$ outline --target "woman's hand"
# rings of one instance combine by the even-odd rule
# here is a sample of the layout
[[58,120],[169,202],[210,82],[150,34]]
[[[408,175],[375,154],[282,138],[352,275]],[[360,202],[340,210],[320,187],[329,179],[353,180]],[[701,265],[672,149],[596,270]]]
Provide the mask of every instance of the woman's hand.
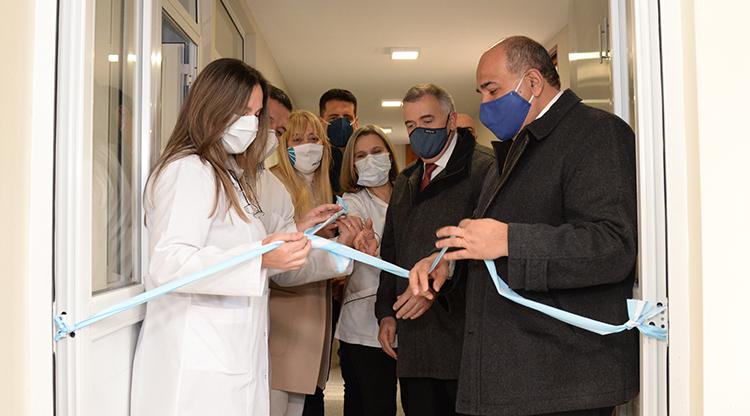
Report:
[[355,216],[342,216],[336,221],[339,231],[338,243],[351,247],[352,247],[354,240],[361,231],[363,230],[364,226],[362,219]]
[[338,227],[337,222],[334,222],[324,227],[317,232],[316,235],[327,239],[331,239],[335,237],[336,235],[336,231]]
[[298,231],[303,232],[312,227],[325,221],[338,211],[342,209],[338,204],[323,204],[312,209],[301,217],[297,222],[297,227]]
[[305,263],[311,247],[311,242],[302,232],[295,233],[278,233],[267,236],[262,242],[264,245],[276,241],[285,241],[282,245],[275,249],[262,255],[262,267],[285,271],[300,269]]
[[353,246],[355,249],[371,256],[377,256],[379,242],[373,229],[373,223],[371,218],[368,218],[362,230],[358,233],[353,242]]

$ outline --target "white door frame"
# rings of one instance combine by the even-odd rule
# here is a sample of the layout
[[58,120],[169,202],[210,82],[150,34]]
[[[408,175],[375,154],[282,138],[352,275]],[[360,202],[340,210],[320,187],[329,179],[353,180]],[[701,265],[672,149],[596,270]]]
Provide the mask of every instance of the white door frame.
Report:
[[[636,125],[639,203],[639,289],[641,298],[667,305],[667,248],[666,243],[667,221],[665,205],[664,160],[664,132],[662,120],[662,77],[661,46],[659,30],[659,1],[635,0],[633,6],[635,49],[635,67]],[[667,342],[641,335],[641,376],[639,406],[641,415],[668,416],[667,385]],[[667,317],[665,313],[651,320],[656,325],[668,327]]]
[[[668,264],[671,275],[685,276],[689,252],[687,247],[687,182],[684,131],[680,130],[685,113],[679,104],[683,94],[681,8],[676,3],[635,0],[636,45],[639,155],[640,274],[643,280],[642,295],[645,299],[664,301],[667,295],[654,278],[665,275]],[[56,305],[56,312],[67,309],[70,320],[83,318],[99,309],[91,300],[90,281],[90,246],[77,236],[90,235],[91,148],[81,139],[91,137],[90,115],[91,67],[93,16],[93,0],[60,3],[59,20],[61,24],[57,70],[59,106],[57,110],[58,158],[70,162],[55,169],[58,184],[68,184],[57,189],[55,216],[58,228],[55,237],[58,275],[78,277],[66,280],[56,289],[76,302]],[[52,247],[44,244],[52,239],[52,209],[48,198],[52,190],[52,144],[48,140],[54,116],[49,108],[35,105],[32,162],[36,172],[32,177],[32,217],[42,220],[31,225],[30,251],[43,260],[31,262],[33,279],[29,292],[30,350],[28,367],[33,369],[29,382],[34,414],[49,414],[52,406],[51,357],[48,345],[37,340],[52,338],[49,297],[52,290],[50,279],[34,277],[50,275]],[[650,339],[642,340],[641,415],[667,415],[667,395],[671,415],[690,414],[689,393],[689,324],[688,283],[680,277],[669,280],[671,308],[669,390],[664,382],[666,373],[666,346]],[[139,66],[141,105],[136,114],[136,123],[143,138],[157,133],[161,1],[143,0],[142,29],[150,28],[151,36],[140,37],[141,55],[147,64]],[[34,103],[54,102],[53,82],[55,71],[52,41],[57,35],[56,0],[37,0],[36,25]],[[62,415],[77,415],[76,399],[80,397],[80,381],[75,374],[86,374],[78,357],[86,351],[82,338],[57,343],[58,365],[70,365],[67,379],[57,381],[57,411]],[[112,320],[104,327],[89,331],[110,331],[142,317],[142,307]],[[107,294],[105,304],[131,296],[143,289],[138,285]],[[142,177],[148,175],[150,155],[141,162]],[[666,207],[669,211],[670,228],[666,229]],[[145,259],[147,245],[144,241],[142,252]],[[662,68],[670,77],[661,78]],[[669,259],[665,257],[667,243],[669,247]],[[663,160],[665,141],[668,152]]]
[[[143,292],[143,284],[136,284],[93,296],[91,288],[92,276],[91,246],[92,190],[92,170],[93,64],[95,20],[95,0],[82,0],[73,2],[60,2],[57,76],[59,80],[57,91],[57,138],[55,176],[55,252],[56,298],[54,314],[65,312],[68,324],[78,321],[108,306]],[[144,319],[145,307],[140,306],[93,325],[77,334],[75,338],[62,339],[56,345],[56,387],[55,408],[58,415],[78,415],[84,413],[86,406],[81,400],[87,396],[87,377],[92,371],[84,357],[90,357],[92,341]],[[141,155],[137,166],[142,186],[150,168],[150,149],[140,144],[151,135],[154,109],[151,101],[153,94],[143,85],[150,85],[150,67],[160,59],[150,46],[151,0],[134,2],[137,25],[136,36],[138,55],[135,77],[136,93],[141,98],[133,100],[133,126],[139,140],[134,140],[134,151]],[[142,225],[141,215],[134,215],[134,223]],[[140,246],[143,254],[148,243],[144,241]],[[135,202],[141,207],[140,191]],[[141,266],[147,263],[141,258]]]
[[31,416],[53,415],[54,401],[54,382],[52,305],[53,287],[53,219],[55,124],[55,103],[57,23],[57,0],[35,0],[34,5],[34,29],[32,91],[32,119],[29,188],[29,216],[27,248],[28,282],[25,290],[26,320],[26,337],[22,343],[28,348],[22,368],[27,375],[23,390],[27,392],[25,407]]
[[[92,74],[91,65],[87,65],[93,52],[93,44],[85,29],[93,27],[93,6],[90,1],[60,3],[57,75],[61,81],[58,86],[56,159],[65,163],[56,163],[55,204],[55,277],[55,315],[66,309],[68,313],[67,320],[75,319],[88,313],[78,287],[87,276],[90,285],[90,263],[87,255],[91,247],[82,247],[79,236],[90,235],[89,222],[91,207],[90,198],[84,198],[90,191],[90,172],[84,174],[83,170],[91,167],[91,150],[83,148],[86,141],[82,138],[91,136],[90,114],[92,104],[84,97],[90,97],[92,90],[90,81]],[[81,343],[66,340],[56,344],[56,413],[63,415],[75,415],[79,381],[77,374],[83,374],[76,357],[82,354]],[[83,155],[88,150],[88,159]],[[82,276],[80,280],[72,276]]]
[[700,204],[691,202],[690,181],[700,181],[698,176],[690,178],[691,147],[686,129],[690,122],[697,132],[697,120],[691,120],[685,104],[695,92],[685,90],[686,83],[694,73],[687,72],[685,68],[695,68],[695,52],[684,49],[687,39],[683,39],[683,25],[692,5],[677,1],[660,1],[660,20],[663,75],[662,84],[663,88],[664,118],[666,207],[669,213],[669,225],[666,238],[668,247],[669,289],[670,314],[669,357],[669,405],[671,415],[690,415],[703,414],[701,382],[700,378],[703,364],[700,358],[693,362],[696,355],[693,348],[702,348],[701,340],[702,334],[700,319],[691,320],[691,314],[700,313],[700,304],[691,304],[690,292],[695,290],[700,291],[701,287],[693,287],[691,272],[700,273],[692,264],[697,249],[690,247],[699,243],[700,224],[691,224],[689,208]]
[[700,310],[700,304],[691,304],[691,293],[702,289],[694,286],[692,273],[700,273],[692,263],[695,253],[700,231],[689,211],[691,206],[690,181],[699,179],[691,176],[691,145],[685,128],[691,123],[686,104],[693,92],[685,90],[686,82],[695,74],[688,71],[695,66],[693,52],[686,49],[683,26],[690,17],[689,5],[676,1],[635,0],[636,40],[638,71],[636,96],[639,109],[639,141],[651,149],[639,148],[639,182],[642,272],[668,274],[667,287],[644,287],[643,297],[652,300],[664,299],[669,290],[669,341],[667,345],[644,339],[642,343],[642,415],[685,415],[702,414],[701,372],[703,363],[693,349],[701,347],[702,327],[690,316]]
[[[65,311],[67,323],[73,323],[116,303],[143,292],[145,286],[141,283],[92,296],[91,226],[92,210],[92,121],[93,63],[96,0],[81,0],[73,2],[60,2],[57,69],[52,55],[51,76],[61,80],[57,88],[57,130],[56,167],[51,156],[45,166],[55,173],[55,273],[57,277],[55,315]],[[140,156],[137,166],[140,181],[135,203],[141,207],[142,188],[145,184],[159,150],[159,131],[162,11],[168,8],[174,13],[180,10],[172,0],[144,0],[134,2],[137,22],[136,37],[138,56],[135,77],[137,99],[133,100],[133,128],[137,134],[133,149]],[[81,330],[75,338],[64,339],[54,345],[57,356],[56,388],[54,404],[50,393],[49,408],[54,407],[59,415],[78,415],[85,413],[87,405],[81,401],[89,397],[87,376],[93,371],[88,363],[93,341],[141,321],[145,314],[145,304]],[[134,223],[140,224],[140,270],[146,270],[148,263],[148,243],[141,209],[134,216]],[[44,301],[48,312],[46,328],[51,328],[52,308],[48,297]],[[198,25],[193,23],[186,32],[194,32]],[[52,213],[47,230],[53,232]],[[54,104],[55,89],[48,88]],[[49,25],[57,36],[58,29],[56,25]],[[38,293],[52,293],[51,280],[50,289]]]

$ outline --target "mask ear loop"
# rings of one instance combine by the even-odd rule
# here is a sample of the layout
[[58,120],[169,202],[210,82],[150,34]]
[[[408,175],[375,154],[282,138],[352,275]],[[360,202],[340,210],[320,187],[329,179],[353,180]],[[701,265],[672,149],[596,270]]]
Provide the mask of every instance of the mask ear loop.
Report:
[[[455,111],[451,112],[450,112],[446,120],[446,129],[448,129],[451,116],[451,115],[455,113]],[[453,131],[448,130],[449,135],[448,140],[449,141],[457,131],[457,128]]]
[[[520,97],[520,93],[518,93],[518,89],[520,86],[525,77],[526,74],[524,74],[519,81],[517,85],[514,90]],[[532,94],[530,100],[528,101],[530,105],[533,101],[533,100],[535,97],[532,92]]]

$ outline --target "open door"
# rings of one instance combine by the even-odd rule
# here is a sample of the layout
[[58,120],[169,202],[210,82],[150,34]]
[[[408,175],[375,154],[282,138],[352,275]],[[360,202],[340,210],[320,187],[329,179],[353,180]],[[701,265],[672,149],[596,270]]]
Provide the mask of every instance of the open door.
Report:
[[[233,21],[223,2],[205,3],[201,5],[220,7],[218,35],[226,34],[222,48],[214,49],[201,44],[197,2],[190,0],[84,0],[59,3],[59,31],[55,173],[55,314],[65,313],[71,323],[143,291],[142,276],[148,262],[141,199],[148,174],[171,131],[185,93],[197,69],[198,44],[207,55],[243,56],[244,32]],[[659,3],[647,0],[574,0],[571,7],[583,7],[573,30],[581,41],[555,51],[577,59],[568,68],[582,74],[594,74],[595,78],[577,77],[574,82],[586,100],[621,116],[635,128],[638,137],[640,222],[639,294],[646,299],[666,302],[666,227],[661,82]],[[56,410],[58,415],[127,415],[129,411],[131,364],[145,307],[141,306],[103,321],[56,344]],[[642,339],[641,395],[638,404],[621,410],[622,414],[667,416],[667,343]],[[658,318],[654,325],[666,325],[666,316]]]
[[[60,3],[59,30],[57,113],[55,205],[55,314],[64,314],[69,323],[75,322],[143,291],[142,277],[148,263],[141,197],[150,171],[161,150],[160,115],[168,122],[175,120],[196,67],[197,42],[186,36],[177,21],[186,21],[191,32],[197,32],[196,3],[190,11],[179,1],[82,0]],[[128,415],[132,361],[145,309],[140,306],[98,323],[56,343],[56,388],[55,407],[58,415]],[[168,34],[163,75],[161,55],[162,31]],[[168,98],[162,110],[160,85],[163,80]]]
[[[143,150],[150,139],[141,135],[138,127],[142,121],[141,78],[144,10],[138,7],[142,3],[123,0],[98,0],[75,2],[61,2],[59,19],[60,35],[58,74],[58,114],[55,197],[55,313],[65,313],[68,321],[81,320],[96,311],[141,292],[142,250],[141,192],[145,178]],[[129,411],[129,394],[131,362],[145,308],[137,308],[57,343],[56,390],[56,411],[62,415],[127,415]]]

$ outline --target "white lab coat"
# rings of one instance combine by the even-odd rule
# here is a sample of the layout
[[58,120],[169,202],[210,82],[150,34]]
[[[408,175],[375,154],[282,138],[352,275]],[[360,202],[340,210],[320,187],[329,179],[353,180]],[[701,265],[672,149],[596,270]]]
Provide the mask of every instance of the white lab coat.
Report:
[[[268,346],[268,282],[260,257],[149,302],[135,354],[131,396],[131,415],[186,416],[195,415],[252,416],[269,414]],[[221,193],[217,213],[210,215],[214,205],[215,177],[209,165],[204,165],[197,156],[189,156],[169,163],[147,193],[144,203],[150,248],[150,262],[145,284],[148,290],[176,278],[220,262],[259,246],[266,233],[263,223],[251,216],[250,223],[244,222],[233,209],[228,211],[227,197]]]

